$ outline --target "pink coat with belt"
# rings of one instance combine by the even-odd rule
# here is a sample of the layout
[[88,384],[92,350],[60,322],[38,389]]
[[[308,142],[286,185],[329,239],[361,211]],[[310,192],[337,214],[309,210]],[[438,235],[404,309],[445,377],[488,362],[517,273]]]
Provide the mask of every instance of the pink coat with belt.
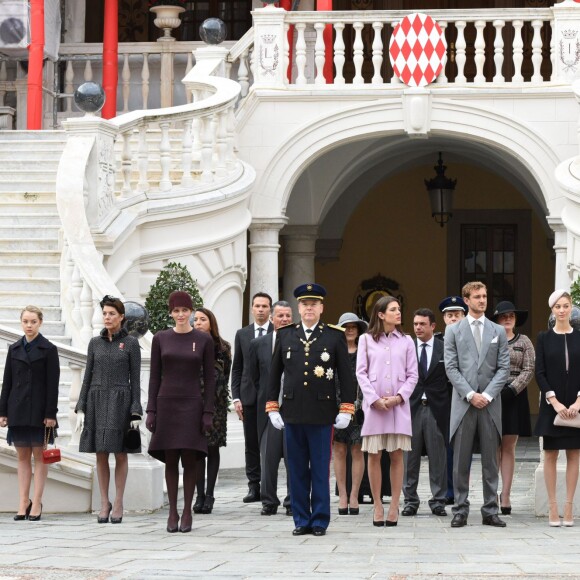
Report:
[[[367,333],[361,336],[358,343],[356,375],[363,395],[363,408],[365,416],[362,431],[363,436],[383,434],[402,434],[411,436],[411,414],[409,400],[418,380],[418,368],[416,351],[412,338],[394,329],[387,337],[383,332],[377,342]],[[373,409],[370,405],[380,398],[386,396],[394,396],[400,393],[404,402],[387,411]]]

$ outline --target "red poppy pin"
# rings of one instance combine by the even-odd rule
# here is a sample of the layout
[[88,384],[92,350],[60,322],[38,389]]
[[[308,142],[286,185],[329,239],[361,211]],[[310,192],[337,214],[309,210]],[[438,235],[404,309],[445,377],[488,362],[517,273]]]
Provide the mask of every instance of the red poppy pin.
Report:
[[119,349],[124,350],[125,344],[126,343],[120,343],[119,345]]

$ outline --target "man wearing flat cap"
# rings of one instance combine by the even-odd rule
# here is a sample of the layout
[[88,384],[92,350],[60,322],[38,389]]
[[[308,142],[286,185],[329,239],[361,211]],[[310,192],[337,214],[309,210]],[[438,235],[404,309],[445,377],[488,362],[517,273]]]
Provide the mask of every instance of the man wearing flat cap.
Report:
[[[273,425],[279,429],[285,428],[288,457],[292,511],[295,524],[294,535],[312,534],[316,536],[324,536],[330,520],[329,468],[330,464],[333,426],[340,429],[348,426],[354,412],[355,388],[343,329],[320,322],[326,290],[318,284],[310,283],[295,288],[294,295],[298,301],[298,310],[301,318],[301,322],[278,329],[271,367],[270,382],[266,410]],[[337,380],[340,376],[341,400],[340,408],[337,403]],[[282,405],[278,404],[282,374],[284,378]]]

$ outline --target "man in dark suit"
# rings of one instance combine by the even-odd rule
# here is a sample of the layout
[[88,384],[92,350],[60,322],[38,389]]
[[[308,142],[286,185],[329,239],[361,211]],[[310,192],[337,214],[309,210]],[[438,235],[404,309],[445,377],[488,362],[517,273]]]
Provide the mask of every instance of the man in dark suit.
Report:
[[[292,323],[292,309],[289,303],[285,301],[279,301],[273,304],[271,319],[274,326],[274,331],[262,337],[254,339],[250,342],[249,361],[249,370],[251,379],[257,391],[258,434],[260,446],[261,468],[261,498],[263,507],[260,514],[264,516],[275,515],[280,504],[277,493],[278,473],[279,465],[282,458],[286,461],[285,443],[284,432],[275,428],[269,420],[265,410],[267,401],[271,365],[277,330]],[[292,515],[290,500],[289,484],[287,480],[287,493],[283,503],[286,510],[286,515]]]
[[429,478],[432,497],[428,503],[433,514],[439,516],[448,516],[445,509],[446,499],[446,443],[448,434],[450,399],[443,357],[443,341],[434,337],[435,323],[435,315],[429,308],[422,308],[414,312],[413,326],[416,337],[415,342],[419,365],[419,380],[410,398],[412,425],[412,450],[406,454],[405,463],[406,467],[404,488],[405,506],[402,512],[402,516],[412,516],[417,513],[420,501],[417,492],[422,452],[425,448],[429,462]]
[[251,340],[272,332],[273,326],[269,319],[272,301],[271,297],[267,293],[259,292],[252,297],[252,314],[255,322],[241,329],[235,335],[231,385],[233,404],[239,419],[243,421],[243,425],[245,444],[245,464],[249,490],[247,495],[243,498],[243,502],[247,503],[260,501],[260,481],[261,477],[259,444],[258,435],[257,392],[255,387],[248,376],[247,365]]
[[454,449],[454,465],[453,474],[456,504],[453,509],[454,516],[450,526],[457,528],[465,526],[469,513],[469,467],[475,439],[479,440],[480,445],[484,502],[481,509],[483,526],[505,527],[506,523],[498,517],[497,491],[498,483],[498,450],[502,431],[501,392],[509,377],[510,361],[506,334],[503,327],[492,322],[485,317],[487,302],[487,288],[481,281],[468,282],[462,289],[463,298],[469,310],[466,318],[446,328],[444,354],[446,373],[453,386],[450,428],[450,434]]
[[[313,283],[300,286],[295,289],[301,323],[280,328],[276,341],[270,376],[270,382],[266,410],[274,427],[286,430],[287,460],[290,479],[291,503],[295,526],[293,534],[298,536],[311,533],[317,536],[325,535],[330,519],[330,503],[329,474],[333,425],[337,428],[346,428],[354,413],[355,389],[345,336],[342,328],[320,322],[326,290],[322,286]],[[341,406],[337,406],[337,380],[340,376]],[[282,405],[279,404],[282,374],[284,377]]]

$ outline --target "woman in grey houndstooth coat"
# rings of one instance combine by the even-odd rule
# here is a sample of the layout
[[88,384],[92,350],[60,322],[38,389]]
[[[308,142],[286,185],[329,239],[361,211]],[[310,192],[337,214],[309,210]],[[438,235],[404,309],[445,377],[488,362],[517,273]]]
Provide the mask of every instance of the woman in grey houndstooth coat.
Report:
[[[98,523],[107,523],[110,517],[111,523],[121,523],[123,514],[123,497],[128,471],[128,452],[140,452],[140,448],[130,450],[125,447],[124,438],[129,426],[137,429],[143,415],[140,400],[140,374],[141,358],[138,340],[128,335],[122,324],[125,312],[123,303],[117,298],[105,296],[100,304],[103,311],[104,328],[100,335],[91,339],[88,349],[87,362],[82,388],[76,408],[77,417],[77,430],[82,430],[78,450],[82,452],[97,453],[97,472],[101,497],[101,508],[98,518]],[[113,506],[108,497],[110,474],[108,458],[110,453],[115,453],[115,473],[116,495]]]

